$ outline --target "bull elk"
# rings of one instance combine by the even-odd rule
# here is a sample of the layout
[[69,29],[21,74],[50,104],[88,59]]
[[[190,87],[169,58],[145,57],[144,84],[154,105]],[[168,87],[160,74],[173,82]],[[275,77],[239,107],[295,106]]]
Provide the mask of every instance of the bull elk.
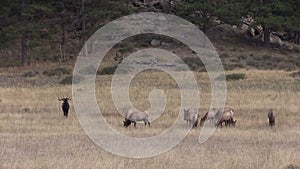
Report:
[[68,100],[72,100],[68,97],[64,97],[64,96],[60,98],[58,98],[58,101],[63,101],[62,106],[61,106],[65,117],[68,117],[69,107],[70,107],[68,101]]
[[275,115],[273,109],[270,109],[269,113],[268,114],[269,124],[271,127],[275,125]]

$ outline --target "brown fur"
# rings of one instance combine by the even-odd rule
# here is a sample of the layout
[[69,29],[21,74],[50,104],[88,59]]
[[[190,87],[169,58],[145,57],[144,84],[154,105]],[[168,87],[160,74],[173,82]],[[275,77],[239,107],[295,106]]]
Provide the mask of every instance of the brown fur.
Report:
[[232,108],[228,107],[226,107],[225,109],[224,107],[223,113],[217,125],[218,127],[222,127],[222,125],[224,122],[226,127],[231,125],[234,126],[235,126],[235,125],[237,121],[238,120],[234,120],[233,114],[234,116],[234,110]]

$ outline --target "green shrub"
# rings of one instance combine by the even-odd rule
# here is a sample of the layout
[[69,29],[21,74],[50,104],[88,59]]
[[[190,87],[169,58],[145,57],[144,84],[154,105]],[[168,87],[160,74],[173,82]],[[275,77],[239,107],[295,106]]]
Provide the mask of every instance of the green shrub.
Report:
[[25,77],[33,77],[37,75],[38,74],[40,73],[36,71],[26,71],[28,72],[24,72],[22,76]]
[[71,73],[72,72],[68,69],[63,67],[58,67],[54,69],[45,70],[43,71],[43,75],[50,76],[56,76],[67,75]]
[[115,70],[116,70],[117,66],[109,66],[111,67],[106,67],[101,70],[99,70],[97,71],[97,75],[110,75],[114,74]]
[[299,78],[300,80],[300,71],[296,71],[298,72],[294,72],[289,75],[294,78]]
[[200,69],[200,71],[203,66],[204,68],[204,65],[200,59],[199,57],[185,57],[187,58],[183,58],[183,60],[189,67],[192,71],[195,71]]
[[131,47],[122,47],[118,49],[118,53],[119,52],[122,54],[130,52],[132,52],[133,48]]
[[83,68],[80,70],[79,71],[80,74],[85,75],[90,75],[95,74],[95,73],[97,69],[92,65],[88,65],[88,66]]
[[226,75],[226,79],[227,81],[236,80],[241,80],[247,78],[244,76],[247,76],[243,73],[232,73],[234,74],[230,74]]
[[294,50],[296,53],[300,53],[300,47],[299,47],[295,45],[294,46]]
[[58,83],[61,84],[65,84],[63,85],[72,84],[78,84],[82,79],[83,81],[83,77],[79,76],[74,76],[74,80],[72,75],[69,75],[65,77]]
[[225,70],[234,70],[236,68],[245,68],[245,66],[241,63],[231,63],[225,64],[224,62],[223,66]]
[[117,53],[115,57],[114,58],[115,61],[119,63],[121,63],[124,58],[125,57],[121,54]]
[[[231,74],[225,75],[226,79],[226,81],[239,80],[245,79],[246,77],[244,76],[247,76],[243,73],[235,73]],[[216,80],[223,80],[223,78],[221,77],[224,77],[220,75],[220,76],[217,77]]]

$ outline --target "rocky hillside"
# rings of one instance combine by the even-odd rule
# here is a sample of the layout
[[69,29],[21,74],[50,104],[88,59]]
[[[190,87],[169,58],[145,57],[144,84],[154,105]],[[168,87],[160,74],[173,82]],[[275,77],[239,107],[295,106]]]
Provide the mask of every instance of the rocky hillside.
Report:
[[[71,0],[60,2],[46,0],[33,4],[28,3],[24,6],[20,6],[19,1],[12,1],[4,0],[1,7],[0,20],[0,33],[2,37],[0,43],[0,67],[27,65],[46,65],[61,64],[63,60],[72,66],[85,40],[94,32],[106,23],[122,16],[137,12],[161,12],[173,14],[187,19],[195,24],[204,31],[218,51],[226,70],[239,68],[256,69],[273,69],[296,70],[300,68],[300,48],[297,41],[299,37],[297,24],[299,15],[298,1],[281,2],[278,7],[274,4],[252,4],[253,8],[249,8],[247,2],[238,0],[233,3],[212,1],[158,0],[135,0],[117,1],[105,0],[100,2],[92,0],[79,2]],[[193,70],[204,71],[203,65],[188,48],[172,39],[166,37],[145,35],[131,38],[119,44],[107,55],[105,63],[100,68],[100,74],[111,73],[120,60],[132,52],[143,48],[152,47],[164,48],[184,58]],[[272,18],[258,18],[264,11],[259,11],[262,7],[270,9]],[[21,7],[25,7],[23,13],[17,12]],[[269,38],[265,38],[265,30],[268,30]],[[271,24],[265,29],[267,20]],[[267,41],[271,41],[269,46],[265,46]],[[275,20],[283,17],[284,21]],[[253,11],[257,11],[257,15],[253,15]],[[22,24],[24,29],[19,29]],[[246,15],[252,12],[252,16]]]

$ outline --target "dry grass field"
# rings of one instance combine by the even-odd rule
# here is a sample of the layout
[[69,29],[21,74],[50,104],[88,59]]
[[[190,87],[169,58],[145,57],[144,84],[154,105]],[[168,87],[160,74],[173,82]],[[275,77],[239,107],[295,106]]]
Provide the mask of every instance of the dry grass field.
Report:
[[[236,70],[225,73],[245,73],[247,79],[227,82],[227,100],[226,105],[235,108],[235,116],[238,121],[235,128],[220,128],[203,144],[198,144],[198,137],[201,130],[200,127],[193,129],[183,141],[171,150],[158,156],[142,159],[134,159],[117,156],[103,150],[90,140],[81,127],[74,111],[72,101],[69,118],[64,118],[57,97],[64,95],[72,96],[72,86],[64,85],[33,87],[0,87],[0,169],[83,169],[106,168],[192,168],[211,169],[217,168],[232,169],[284,169],[290,164],[300,165],[300,81],[289,76],[290,72],[279,71]],[[152,122],[150,128],[138,123],[136,128],[124,128],[122,122],[123,118],[115,111],[110,94],[110,75],[98,76],[96,83],[96,94],[99,105],[108,123],[114,128],[125,135],[137,137],[147,137],[155,135],[163,131],[172,124],[177,116],[180,101],[178,85],[169,76],[161,72],[140,73],[131,83],[130,98],[137,109],[144,110],[148,109],[150,105],[147,99],[150,91],[158,86],[167,94],[167,103],[166,110],[159,119]],[[210,105],[210,86],[206,73],[195,73],[200,90],[201,107],[200,114],[204,115]],[[267,113],[270,108],[276,110],[276,126],[272,128],[268,126]]]

